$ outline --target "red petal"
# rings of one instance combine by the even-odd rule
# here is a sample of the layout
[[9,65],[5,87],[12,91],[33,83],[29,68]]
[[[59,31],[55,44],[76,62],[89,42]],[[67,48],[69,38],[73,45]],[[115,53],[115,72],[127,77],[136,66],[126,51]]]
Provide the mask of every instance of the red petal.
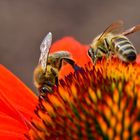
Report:
[[[79,42],[70,37],[66,37],[54,43],[51,48],[51,52],[59,51],[63,50],[68,51],[71,53],[72,57],[79,66],[83,66],[89,62],[90,60],[87,54],[87,52],[89,48],[89,46],[80,44]],[[69,73],[74,71],[72,67],[71,66],[67,64],[68,65],[63,66],[60,72],[60,73],[59,77],[61,78],[65,75],[69,74]]]
[[1,131],[0,129],[0,139],[3,140],[27,140],[27,138],[25,138],[24,134],[12,132],[10,131]]
[[24,125],[15,119],[12,118],[12,117],[5,115],[7,114],[1,113],[0,114],[0,139],[3,140],[10,140],[8,139],[13,140],[17,140],[21,139],[19,140],[24,140],[26,139],[24,135],[28,130],[27,129]]
[[140,54],[138,55],[137,56],[136,62],[139,66],[140,64]]
[[[20,80],[4,67],[1,64],[0,66],[0,87],[1,93],[3,96],[1,95],[0,96],[0,100],[6,103],[3,98],[3,97],[4,96],[9,104],[10,106],[10,104],[19,111],[25,114],[25,117],[29,119],[29,118],[34,116],[34,110],[37,104],[37,98],[32,91],[27,88]],[[5,113],[9,114],[9,109],[4,109],[5,106],[1,101],[0,106],[1,104],[0,109],[1,111],[2,109]]]

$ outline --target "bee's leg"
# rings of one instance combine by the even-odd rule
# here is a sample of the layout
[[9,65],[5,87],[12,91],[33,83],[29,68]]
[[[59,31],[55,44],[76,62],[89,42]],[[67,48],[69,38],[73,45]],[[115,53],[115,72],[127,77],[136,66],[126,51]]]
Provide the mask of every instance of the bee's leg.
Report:
[[105,40],[104,38],[104,43],[106,50],[105,55],[106,53],[106,55],[108,59],[111,54],[110,46],[109,45],[106,38]]
[[51,68],[51,71],[54,76],[57,76],[57,73],[55,69],[53,68]]
[[105,46],[108,44],[104,44],[104,46],[99,46],[95,51],[93,57],[93,61],[95,65],[96,63],[96,61],[101,58],[102,58],[103,54],[105,54],[108,58],[110,55],[110,51],[111,53],[109,46]]
[[62,59],[61,57],[60,63],[60,67],[58,68],[61,68],[63,61],[67,62],[68,63],[72,66],[75,71],[80,70],[78,69],[82,69],[75,63],[75,61],[69,58],[65,57],[63,57]]
[[[55,78],[55,84],[57,87],[58,85],[58,73],[54,70],[56,69],[51,68],[51,71]],[[50,85],[50,86],[54,86],[55,85]],[[49,83],[48,82],[48,84],[49,84]]]
[[88,54],[91,59],[94,57],[94,50],[91,46],[88,50]]
[[102,56],[99,56],[99,51],[101,51],[97,48],[95,51],[93,48],[89,48],[88,53],[88,54],[92,60],[94,64],[95,65],[99,57],[100,58]]
[[58,85],[58,77],[55,77],[55,83],[57,87]]
[[99,57],[98,58],[99,49],[97,48],[94,53],[94,54],[92,58],[94,65],[96,65],[96,63]]

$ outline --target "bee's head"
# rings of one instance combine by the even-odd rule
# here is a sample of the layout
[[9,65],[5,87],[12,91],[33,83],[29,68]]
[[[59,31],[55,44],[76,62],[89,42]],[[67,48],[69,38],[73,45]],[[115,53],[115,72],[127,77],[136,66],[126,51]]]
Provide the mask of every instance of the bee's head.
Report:
[[95,50],[91,47],[90,49],[89,47],[88,54],[94,64],[96,64],[97,59],[98,60],[101,60],[102,58],[102,53],[98,52],[97,54],[97,50]]
[[51,82],[47,80],[43,83],[42,82],[42,86],[41,84],[39,88],[38,89],[40,97],[41,95],[42,97],[47,95],[48,94],[53,93],[57,86],[58,85],[55,85]]
[[48,94],[48,93],[52,93],[53,91],[53,89],[45,84],[44,85],[40,85],[42,86],[38,88],[39,94],[40,96],[44,96]]
[[48,93],[49,91],[48,87],[44,85],[43,85],[38,89],[40,94],[44,95]]

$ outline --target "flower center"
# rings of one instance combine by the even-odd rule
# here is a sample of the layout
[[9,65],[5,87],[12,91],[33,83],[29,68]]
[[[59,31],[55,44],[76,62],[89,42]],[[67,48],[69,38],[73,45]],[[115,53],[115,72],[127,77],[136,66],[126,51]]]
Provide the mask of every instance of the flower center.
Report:
[[68,75],[65,79],[59,81],[60,84],[53,94],[48,94],[44,99],[40,99],[37,107],[35,111],[38,117],[38,120],[32,120],[32,124],[34,125],[35,129],[30,129],[29,134],[30,139],[41,140],[60,140],[73,139],[77,140],[82,139],[82,140],[101,139],[136,139],[140,138],[140,67],[136,64],[127,64],[122,62],[116,58],[112,58],[111,60],[107,60],[103,59],[94,66],[91,64],[89,64],[77,72],[73,74]]

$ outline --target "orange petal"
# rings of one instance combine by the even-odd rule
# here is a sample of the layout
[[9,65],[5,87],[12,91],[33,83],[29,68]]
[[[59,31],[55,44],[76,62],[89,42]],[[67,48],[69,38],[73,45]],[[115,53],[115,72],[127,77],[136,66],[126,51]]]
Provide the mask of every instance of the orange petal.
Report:
[[17,140],[21,139],[19,140],[24,140],[26,139],[24,135],[28,130],[27,129],[22,123],[17,120],[12,118],[12,117],[5,115],[7,114],[1,113],[0,114],[0,139],[5,140],[10,140],[8,139],[13,140]]
[[[50,52],[52,53],[53,52],[60,51],[65,50],[63,51],[68,51],[70,52],[72,57],[75,61],[78,66],[83,66],[89,62],[90,60],[87,54],[87,52],[89,48],[89,46],[80,44],[79,42],[70,37],[66,37],[62,39],[58,41],[57,41],[52,45],[51,50]],[[64,78],[62,77],[69,74],[69,73],[74,71],[72,67],[68,64],[64,66],[63,66],[60,72],[60,73],[59,77],[62,78]]]
[[[4,96],[0,95],[0,100],[6,103],[3,98],[4,97],[6,98],[7,102],[16,108],[18,111],[23,112],[25,113],[27,118],[29,119],[29,118],[34,116],[34,110],[37,104],[37,98],[34,93],[25,86],[20,80],[4,67],[5,66],[0,65],[0,90],[3,95]],[[0,104],[0,110],[4,110],[3,108],[4,106],[1,102]],[[4,112],[9,114],[9,110],[5,110]],[[25,111],[27,112],[24,112]]]

